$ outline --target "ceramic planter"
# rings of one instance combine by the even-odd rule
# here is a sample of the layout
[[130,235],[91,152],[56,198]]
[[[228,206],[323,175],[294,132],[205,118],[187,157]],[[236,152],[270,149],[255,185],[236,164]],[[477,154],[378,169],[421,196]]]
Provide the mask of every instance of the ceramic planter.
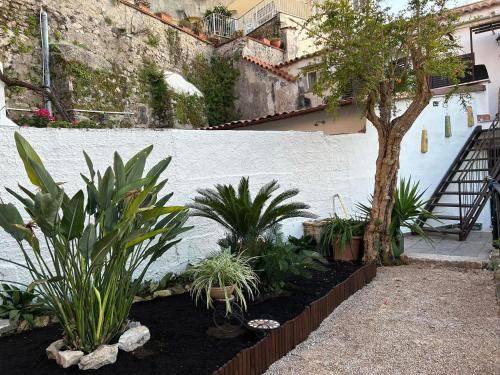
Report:
[[163,12],[160,12],[156,14],[161,20],[167,22],[171,22],[173,17],[168,14]]
[[271,39],[270,41],[271,45],[277,48],[280,48],[281,46],[281,39]]
[[145,4],[140,3],[139,5],[138,3],[138,8],[143,11],[149,13],[151,13],[149,6]]
[[199,38],[205,41],[208,39],[207,35],[203,33],[200,32],[197,34]]
[[340,261],[357,261],[362,259],[363,253],[363,236],[352,236],[352,243],[348,244],[342,249],[339,245],[338,240],[334,247],[333,259]]
[[271,45],[271,41],[270,40],[266,38],[262,38],[261,41],[262,43],[267,45]]
[[209,293],[210,293],[211,298],[216,299],[222,300],[226,298],[225,297],[226,293],[229,298],[234,292],[236,285],[230,285],[232,286],[227,286],[223,288],[221,287],[213,287],[211,288]]

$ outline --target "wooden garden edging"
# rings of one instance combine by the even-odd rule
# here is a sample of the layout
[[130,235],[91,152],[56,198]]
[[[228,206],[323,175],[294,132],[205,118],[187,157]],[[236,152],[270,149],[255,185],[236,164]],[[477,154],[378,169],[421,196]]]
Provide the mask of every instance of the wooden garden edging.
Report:
[[322,321],[338,306],[345,300],[372,280],[377,274],[376,264],[372,263],[363,266],[341,283],[334,287],[328,294],[313,302],[299,315],[273,331],[253,346],[242,351],[218,370],[214,371],[211,375],[259,375],[264,373],[272,363],[280,359],[300,343],[306,340],[310,333],[318,328]]

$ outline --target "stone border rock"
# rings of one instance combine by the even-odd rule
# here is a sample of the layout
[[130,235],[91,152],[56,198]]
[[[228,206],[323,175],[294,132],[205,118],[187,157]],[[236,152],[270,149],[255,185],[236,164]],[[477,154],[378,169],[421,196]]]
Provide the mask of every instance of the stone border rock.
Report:
[[66,368],[76,365],[82,370],[96,370],[106,365],[115,363],[117,359],[119,349],[129,352],[134,350],[144,345],[150,338],[150,334],[149,329],[138,322],[128,322],[127,329],[119,338],[118,343],[111,345],[101,345],[94,351],[85,355],[83,351],[64,350],[64,340],[60,339],[50,344],[46,349],[47,357],[56,361],[61,367]]

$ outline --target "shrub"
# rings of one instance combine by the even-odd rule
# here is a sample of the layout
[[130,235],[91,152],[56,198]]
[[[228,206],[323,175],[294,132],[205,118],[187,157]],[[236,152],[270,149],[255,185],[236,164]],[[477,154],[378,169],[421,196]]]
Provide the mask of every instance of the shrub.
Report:
[[[196,304],[202,297],[206,299],[207,308],[213,307],[213,300],[210,294],[210,289],[216,287],[222,288],[235,285],[234,294],[245,311],[247,306],[245,295],[246,294],[253,299],[254,293],[257,292],[258,277],[253,270],[250,261],[252,260],[241,254],[233,254],[228,250],[223,250],[222,252],[214,254],[210,257],[202,261],[197,265],[189,270],[193,280],[191,294],[195,299]],[[227,289],[224,290],[226,309],[227,314],[231,312],[231,304]]]
[[147,39],[146,43],[150,46],[155,48],[159,46],[161,40],[159,35],[155,34],[149,34],[147,38]]
[[258,270],[258,274],[260,278],[263,291],[275,293],[281,293],[285,287],[287,278],[293,275],[308,278],[312,277],[310,270],[326,271],[327,269],[322,265],[329,263],[316,251],[311,249],[309,244],[304,247],[304,243],[293,237],[289,237],[288,243],[283,240],[282,235],[278,227],[266,235],[266,240],[260,256],[256,258],[254,269]]
[[45,108],[41,108],[33,112],[31,116],[21,116],[18,123],[22,126],[28,126],[41,128],[46,127],[52,122],[55,121],[55,117],[51,115],[49,111]]
[[[70,348],[90,352],[102,344],[106,344],[122,329],[129,313],[133,299],[150,265],[181,239],[174,239],[181,233],[189,229],[183,226],[189,215],[186,208],[179,206],[165,206],[172,195],[159,196],[167,180],[158,180],[171,161],[170,157],[161,160],[144,176],[146,160],[152,150],[152,145],[135,155],[125,164],[117,152],[112,165],[103,173],[94,170],[92,160],[84,153],[90,176],[81,175],[86,185],[87,195],[81,189],[71,197],[53,179],[34,150],[25,139],[16,132],[15,139],[18,151],[30,180],[36,187],[35,193],[20,185],[24,195],[6,189],[23,204],[31,222],[26,225],[14,204],[0,204],[0,226],[16,240],[24,257],[24,265],[5,259],[1,259],[26,269],[34,279],[29,289],[36,288],[53,311],[63,328],[66,345]],[[37,232],[32,228],[37,228],[41,231],[49,258],[42,255]],[[134,274],[139,276],[132,280]]]
[[252,199],[249,188],[249,178],[242,177],[237,190],[231,185],[216,185],[214,189],[198,189],[199,196],[194,198],[194,203],[189,206],[193,209],[192,215],[210,219],[220,224],[228,231],[227,244],[234,251],[240,252],[245,251],[251,256],[259,255],[262,243],[261,238],[277,224],[286,219],[297,217],[312,217],[316,216],[307,211],[308,205],[298,202],[287,202],[300,192],[296,189],[285,190],[271,199],[273,193],[280,188],[276,180],[264,185]]
[[14,322],[26,321],[30,328],[35,326],[34,317],[49,314],[51,311],[49,307],[37,298],[36,294],[29,290],[22,290],[15,286],[3,283],[1,286],[0,297],[2,301],[0,305],[0,319],[9,319]]

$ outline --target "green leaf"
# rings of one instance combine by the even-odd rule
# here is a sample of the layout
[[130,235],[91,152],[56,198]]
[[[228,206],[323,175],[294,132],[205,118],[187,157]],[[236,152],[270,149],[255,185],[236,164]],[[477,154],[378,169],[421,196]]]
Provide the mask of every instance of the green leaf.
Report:
[[115,176],[115,185],[117,190],[124,186],[126,182],[125,169],[123,162],[120,156],[116,151],[114,154],[114,163],[113,167]]
[[98,202],[100,210],[105,210],[111,203],[113,193],[114,183],[114,174],[112,168],[108,167],[104,175],[98,184]]
[[56,196],[49,193],[45,193],[41,192],[37,193],[35,197],[34,216],[36,221],[40,228],[44,233],[53,229],[59,211],[61,207],[64,196],[63,190],[59,190]]
[[91,178],[89,179],[93,181],[95,176],[95,173],[92,161],[88,155],[85,151],[83,151],[84,157],[89,170],[90,176]]
[[71,199],[67,207],[63,207],[63,218],[61,222],[61,230],[68,240],[71,240],[75,238],[80,237],[84,228],[85,215],[84,210],[84,196],[83,191],[79,190]]
[[152,145],[140,151],[136,154],[127,162],[125,166],[125,171],[128,184],[133,181],[141,178],[143,174],[146,161],[147,158],[153,149]]
[[28,142],[17,132],[16,132],[14,136],[16,145],[19,155],[23,162],[28,177],[33,184],[37,186],[41,186],[41,182],[38,176],[33,169],[32,164],[31,165],[30,160],[43,166],[41,159]]
[[10,204],[0,204],[0,227],[1,227],[14,238],[18,241],[23,240],[25,236],[24,231],[20,231],[18,227],[14,226],[17,224],[23,226],[25,225],[20,214],[17,209],[13,204],[9,203]]
[[38,186],[40,187],[41,191],[45,193],[49,193],[53,195],[57,195],[57,194],[60,189],[50,175],[43,165],[35,161],[30,159],[28,162],[30,165],[34,174],[36,175],[39,182]]
[[135,238],[131,240],[126,243],[125,247],[128,248],[132,247],[144,241],[171,230],[171,228],[162,228],[160,229],[148,232]]
[[107,252],[113,244],[115,240],[118,235],[118,230],[109,233],[96,242],[92,250],[92,262],[99,262],[103,259]]
[[82,256],[86,259],[87,263],[90,257],[91,257],[92,251],[94,247],[97,240],[96,237],[96,230],[95,225],[91,223],[86,226],[80,239],[78,245],[78,249]]
[[138,213],[140,213],[142,222],[144,222],[149,221],[149,220],[158,218],[160,216],[173,213],[180,212],[184,211],[187,208],[183,206],[171,206],[169,207],[149,207],[143,208],[138,210]]

